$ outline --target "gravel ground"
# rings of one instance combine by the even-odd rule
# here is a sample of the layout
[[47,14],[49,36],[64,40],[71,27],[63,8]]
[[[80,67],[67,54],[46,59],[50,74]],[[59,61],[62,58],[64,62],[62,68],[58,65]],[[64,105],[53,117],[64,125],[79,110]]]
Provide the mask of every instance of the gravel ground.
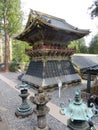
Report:
[[[6,119],[8,125],[10,130],[33,130],[33,127],[37,125],[36,123],[37,123],[36,115],[34,113],[30,116],[25,118],[18,118],[15,116],[15,112],[17,108],[18,108],[21,103],[21,98],[20,100],[19,94],[16,90],[10,87],[4,82],[1,79],[0,81],[0,87],[1,85],[0,90],[0,117],[1,115],[2,119]],[[47,115],[47,120],[48,124],[51,128],[53,130],[69,130],[69,128],[68,128],[63,124],[51,116],[49,115]],[[2,73],[2,75],[16,83],[20,84],[20,81],[17,80],[17,75],[19,74],[13,73]],[[31,108],[35,107],[28,99],[28,103],[33,107]]]
[[[10,130],[31,130],[34,128],[32,127],[36,125],[36,117],[33,113],[33,115],[28,117],[29,118],[20,119],[16,117],[14,113],[15,113],[16,108],[21,104],[21,100],[19,96],[18,97],[19,93],[17,91],[12,88],[8,87],[8,85],[2,81],[0,79],[0,83],[2,87],[0,87],[0,91],[1,91],[0,97],[1,107],[5,108],[4,109],[3,114],[0,109],[0,111],[2,116],[4,116],[4,118],[6,118],[10,127]],[[58,107],[63,101],[65,104],[65,106],[68,105],[68,100],[74,98],[74,93],[77,88],[79,88],[81,90],[85,88],[86,88],[86,81],[82,81],[82,84],[74,86],[75,87],[67,87],[67,86],[61,90],[61,96],[59,99],[59,94],[58,90],[56,90],[53,92],[49,92],[49,93],[51,96],[52,97],[51,102],[57,105]],[[49,115],[48,114],[47,119],[49,126],[51,126],[52,130],[70,130],[67,127],[60,122],[51,116]],[[4,76],[9,79],[18,84],[22,84],[21,83],[18,79],[18,77],[19,73],[0,73]],[[97,124],[98,126],[98,117],[93,117],[92,120],[96,126]],[[29,89],[34,92],[36,91],[33,89]],[[30,105],[33,105],[30,103],[29,101]]]

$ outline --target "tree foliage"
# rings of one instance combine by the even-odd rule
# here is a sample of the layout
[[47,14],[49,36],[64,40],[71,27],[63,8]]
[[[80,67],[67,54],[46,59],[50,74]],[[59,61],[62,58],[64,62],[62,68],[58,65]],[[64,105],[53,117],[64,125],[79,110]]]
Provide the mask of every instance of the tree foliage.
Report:
[[83,38],[80,39],[72,42],[71,43],[69,46],[70,47],[75,47],[76,49],[76,53],[88,53],[88,47],[86,46],[85,39]]
[[18,33],[22,26],[22,16],[21,5],[20,0],[0,0],[0,29],[4,37],[5,41],[5,70],[6,72],[9,71],[8,63],[9,55],[9,39],[13,37],[14,35]]
[[98,34],[93,37],[95,38],[92,38],[89,48],[89,53],[94,54],[98,54]]
[[[19,32],[22,26],[22,16],[21,5],[20,0],[0,0],[0,26],[1,30],[5,31],[6,28],[8,34],[10,37],[11,37]],[[4,24],[4,19],[6,19],[6,23],[7,25],[5,29],[5,27]]]
[[98,17],[98,0],[94,0],[94,1],[90,8],[89,8],[91,11],[91,16],[92,18],[97,17]]
[[25,42],[14,40],[13,45],[13,60],[14,58],[17,62],[21,63],[30,61],[29,60],[29,58],[25,53],[25,48],[28,48],[28,44]]

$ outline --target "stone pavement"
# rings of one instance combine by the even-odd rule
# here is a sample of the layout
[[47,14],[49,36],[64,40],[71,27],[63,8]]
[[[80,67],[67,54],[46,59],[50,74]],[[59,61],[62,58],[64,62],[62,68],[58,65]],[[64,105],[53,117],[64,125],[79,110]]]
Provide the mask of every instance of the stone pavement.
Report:
[[[19,96],[18,97],[19,93],[19,90],[14,87],[17,85],[16,83],[12,81],[13,79],[13,78],[12,76],[12,80],[11,80],[6,77],[0,74],[0,93],[1,91],[0,96],[0,116],[3,117],[5,124],[7,124],[8,127],[3,129],[1,129],[1,124],[0,126],[0,130],[33,130],[33,127],[36,126],[37,121],[36,120],[36,115],[34,115],[34,114],[26,118],[21,118],[23,119],[18,118],[15,116],[15,112],[17,108],[21,104],[21,100]],[[64,116],[59,115],[61,116],[63,120],[62,120],[64,123],[63,123],[61,122],[55,118],[54,117],[56,117],[56,115],[57,115],[55,111],[52,111],[50,108],[50,113],[51,114],[47,115],[47,121],[49,125],[52,129],[53,130],[68,130],[68,129],[65,124],[64,124],[65,122],[63,121],[65,120]],[[31,107],[36,107],[31,103],[28,99],[29,104],[33,106]],[[56,105],[52,106],[51,107],[55,108],[52,110],[56,110]],[[34,92],[28,91],[32,94]],[[54,116],[53,118],[53,116],[50,115],[54,115]],[[52,105],[52,103],[49,104]],[[2,124],[4,123],[2,122],[1,122]],[[58,109],[59,111],[59,108]]]
[[[1,74],[0,75],[0,105],[0,116],[3,117],[4,120],[1,122],[0,126],[0,130],[29,130],[33,130],[33,126],[37,125],[36,124],[36,115],[34,115],[34,114],[26,118],[22,119],[17,118],[15,115],[16,108],[21,104],[21,100],[19,96],[19,89],[16,88],[17,84],[18,84],[22,83],[17,79],[18,74],[16,73],[3,73]],[[70,87],[70,92],[67,87],[62,91],[61,92],[61,98],[59,99],[58,95],[58,91],[48,93],[52,95],[52,99],[51,102],[48,103],[48,105],[50,109],[49,115],[47,115],[47,121],[49,125],[52,129],[53,130],[70,130],[66,127],[67,121],[67,117],[63,116],[59,114],[59,106],[60,102],[65,102],[67,105],[68,101],[68,98],[72,98],[74,96],[73,87]],[[1,124],[5,124],[3,123],[4,121],[7,127],[8,125],[8,129],[7,128],[1,129]],[[30,89],[29,90],[30,95],[34,95],[35,91],[36,90]],[[97,125],[98,122],[98,118],[94,119],[94,120]],[[31,103],[28,99],[29,104],[33,106],[31,107],[36,107]],[[82,90],[82,87],[86,87],[82,85],[79,86]]]
[[0,130],[9,130],[9,127],[7,123],[3,118],[1,122],[0,120]]

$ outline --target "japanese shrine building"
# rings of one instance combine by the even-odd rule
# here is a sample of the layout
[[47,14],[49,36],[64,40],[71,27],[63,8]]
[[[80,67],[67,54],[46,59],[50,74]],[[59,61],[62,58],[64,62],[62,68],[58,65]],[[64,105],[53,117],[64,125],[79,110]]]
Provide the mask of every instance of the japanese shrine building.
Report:
[[74,68],[71,62],[71,54],[72,56],[75,52],[75,48],[68,48],[69,43],[74,40],[76,40],[85,36],[89,34],[89,30],[82,30],[75,27],[69,24],[63,19],[59,18],[49,15],[42,13],[37,11],[31,10],[28,19],[28,21],[24,30],[21,34],[16,37],[17,40],[19,40],[27,42],[32,48],[30,49],[26,49],[26,53],[30,58],[31,60],[26,73],[22,78],[22,80],[24,80],[30,84],[37,88],[41,86],[42,86],[49,89],[50,88],[55,88],[60,83],[62,83],[62,85],[72,83],[77,83],[81,82],[81,80],[80,76],[76,73]]

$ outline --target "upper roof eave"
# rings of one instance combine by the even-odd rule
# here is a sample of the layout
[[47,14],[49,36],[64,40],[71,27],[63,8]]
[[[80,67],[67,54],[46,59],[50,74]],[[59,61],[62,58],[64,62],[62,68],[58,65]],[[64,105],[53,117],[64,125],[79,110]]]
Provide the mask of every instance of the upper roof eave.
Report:
[[[28,20],[25,28],[23,32],[19,35],[15,37],[15,39],[19,39],[20,37],[24,35],[28,32],[33,28],[37,25],[36,24],[46,25],[47,26],[59,31],[71,32],[79,34],[82,34],[84,36],[88,35],[90,33],[89,29],[83,30],[85,29],[79,29],[69,24],[63,19],[58,18],[47,14],[42,13],[37,11],[31,10],[29,14]],[[50,20],[52,21],[48,22],[49,18]],[[33,14],[35,13],[36,15]]]
[[[86,35],[90,33],[89,29],[80,29],[76,27],[71,25],[64,20],[65,19],[58,18],[54,16],[49,15],[41,12],[37,11],[31,9],[29,16],[28,21],[26,25],[26,27],[28,27],[29,19],[32,21],[33,21],[33,19],[37,19],[37,20],[42,22],[42,23],[54,28],[60,30],[70,31],[78,33],[82,33],[86,34]],[[34,18],[33,15],[36,14],[36,17]],[[51,20],[50,21],[50,22],[47,21]],[[53,21],[54,19],[55,21]],[[53,23],[55,22],[55,24]]]
[[[24,31],[19,34],[19,35],[14,38],[17,39],[22,36],[26,34],[28,31],[29,33],[29,30],[33,27],[34,28],[36,26],[37,20],[36,18],[30,25],[31,26],[27,26],[24,30]],[[33,26],[32,27],[32,25],[33,25]]]

